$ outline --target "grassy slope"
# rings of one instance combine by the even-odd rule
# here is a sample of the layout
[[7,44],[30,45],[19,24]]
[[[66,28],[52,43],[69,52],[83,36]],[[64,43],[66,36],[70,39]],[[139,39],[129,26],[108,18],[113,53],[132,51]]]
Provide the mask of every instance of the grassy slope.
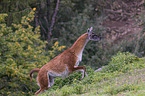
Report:
[[145,58],[139,58],[137,61],[131,62],[126,65],[125,65],[121,68],[125,70],[126,71],[119,71],[107,72],[103,71],[94,73],[92,73],[87,77],[80,81],[75,79],[73,83],[71,84],[65,85],[61,88],[54,89],[53,87],[44,93],[43,93],[39,96],[69,96],[67,95],[74,96],[110,96],[114,95],[115,96],[141,96],[145,95]]

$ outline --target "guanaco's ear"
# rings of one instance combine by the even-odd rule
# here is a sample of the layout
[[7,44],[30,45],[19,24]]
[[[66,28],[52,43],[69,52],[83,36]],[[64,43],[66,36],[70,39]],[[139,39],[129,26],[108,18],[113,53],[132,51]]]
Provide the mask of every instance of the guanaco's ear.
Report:
[[93,27],[89,28],[88,28],[87,32],[90,33],[93,29]]

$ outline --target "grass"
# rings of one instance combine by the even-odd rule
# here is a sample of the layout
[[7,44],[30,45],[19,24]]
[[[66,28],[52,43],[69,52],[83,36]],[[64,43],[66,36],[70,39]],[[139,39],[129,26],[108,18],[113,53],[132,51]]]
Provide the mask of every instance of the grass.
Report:
[[[87,77],[86,77],[82,80],[74,79],[72,83],[71,84],[67,84],[63,86],[60,88],[55,88],[55,86],[51,88],[47,91],[39,95],[40,96],[144,96],[145,94],[145,58],[139,58],[137,59],[136,59],[123,65],[123,66],[121,65],[122,70],[117,71],[116,68],[116,66],[114,71],[113,72],[111,68],[110,71],[106,71],[106,69],[108,70],[110,67],[106,67],[110,65],[108,65],[102,69],[103,70],[95,73],[93,72]],[[112,61],[111,62],[111,67],[112,68],[114,68],[114,67],[112,67],[114,65]],[[121,56],[122,55],[118,55],[114,58],[117,58],[117,56]],[[73,79],[75,77],[73,76],[72,76]],[[129,57],[128,55],[127,58]],[[121,60],[120,62],[122,62]],[[120,64],[119,62],[118,64]],[[71,78],[71,76],[69,77]]]

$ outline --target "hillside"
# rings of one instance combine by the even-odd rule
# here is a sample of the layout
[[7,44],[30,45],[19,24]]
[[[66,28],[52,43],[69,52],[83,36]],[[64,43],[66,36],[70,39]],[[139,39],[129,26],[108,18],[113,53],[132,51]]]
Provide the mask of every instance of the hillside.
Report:
[[[86,33],[88,28],[93,27],[93,32],[102,37],[102,39],[97,42],[89,41],[84,50],[83,55],[82,61],[79,66],[83,65],[87,67],[87,71],[89,76],[80,81],[82,74],[79,72],[75,72],[65,79],[56,78],[54,86],[39,96],[52,96],[85,95],[109,95],[136,94],[138,95],[142,93],[144,82],[144,76],[145,46],[145,0],[24,0],[1,0],[0,3],[0,71],[0,95],[5,96],[30,96],[36,92],[40,88],[37,84],[36,77],[38,73],[34,73],[33,83],[30,81],[29,74],[31,70],[36,68],[40,68],[68,48],[70,48],[74,43],[82,34]],[[98,72],[95,72],[98,68],[102,68],[102,70]]]
[[143,29],[142,23],[143,23],[141,19],[140,21],[140,17],[143,16],[144,10],[144,5],[143,7],[144,1],[145,0],[136,0],[128,1],[130,0],[125,0],[119,1],[121,0],[117,0],[115,1],[111,4],[111,8],[107,8],[105,9],[106,13],[106,17],[108,17],[103,21],[102,25],[106,28],[106,35],[107,33],[106,37],[108,40],[112,40],[112,43],[119,43],[123,40],[128,39],[130,41],[135,40],[135,38],[132,38],[132,35],[138,35],[138,33],[140,33]]
[[[128,53],[119,53],[111,58],[113,59],[108,63],[110,64],[104,67],[103,67],[101,71],[95,73],[88,68],[89,74],[89,76],[84,78],[83,80],[79,80],[79,78],[75,78],[81,73],[75,73],[75,75],[71,75],[71,76],[65,79],[66,83],[62,88],[56,88],[56,85],[54,85],[51,89],[40,95],[38,96],[97,96],[121,96],[130,96],[134,95],[137,96],[141,96],[145,95],[145,90],[144,92],[145,86],[144,88],[145,84],[145,58],[139,58],[132,54]],[[68,83],[72,78],[73,80],[70,85]],[[58,80],[62,81],[61,79],[57,79],[55,82],[55,83],[59,81]],[[59,85],[59,84],[57,85],[58,87]]]

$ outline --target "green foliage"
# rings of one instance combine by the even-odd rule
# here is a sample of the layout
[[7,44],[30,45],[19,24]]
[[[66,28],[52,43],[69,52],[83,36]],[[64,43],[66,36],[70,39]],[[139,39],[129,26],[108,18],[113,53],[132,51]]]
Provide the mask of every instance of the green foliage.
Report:
[[129,53],[130,52],[122,53],[118,52],[120,53],[116,53],[118,54],[112,57],[112,61],[110,62],[109,62],[108,66],[107,66],[103,68],[103,72],[115,72],[113,71],[125,72],[129,69],[126,68],[130,68],[125,66],[127,65],[134,62],[139,60],[139,58],[133,54]]
[[[75,72],[68,77],[64,79],[58,78],[55,79],[55,82],[51,89],[49,89],[48,93],[46,92],[41,96],[47,96],[48,94],[51,95],[55,94],[57,96],[67,96],[74,93],[76,94],[80,94],[86,92],[84,91],[89,90],[87,86],[86,84],[86,86],[82,86],[82,85],[84,81],[85,80],[80,80],[81,76],[82,78],[82,73],[80,72]],[[86,66],[88,75],[93,75],[93,69],[92,69],[88,66]],[[87,77],[85,76],[85,78],[89,78]],[[68,86],[72,85],[71,86],[71,87]],[[61,91],[58,90],[60,89]]]
[[5,17],[9,16],[6,14],[0,14],[0,23],[1,23],[5,21]]
[[[114,15],[115,13],[111,13],[109,16],[107,10],[123,10],[122,14],[124,14],[123,12],[127,11],[128,9],[127,10],[123,9],[120,8],[123,8],[118,6],[118,4],[122,3],[124,4],[119,6],[122,6],[127,3],[123,1],[120,2],[119,0],[116,1],[110,0],[106,2],[106,0],[91,0],[87,1],[81,0],[60,0],[59,5],[59,9],[55,19],[55,24],[53,27],[51,38],[53,40],[50,40],[49,44],[48,49],[51,49],[51,46],[53,46],[53,41],[54,43],[56,39],[59,41],[60,45],[65,45],[69,47],[73,44],[78,37],[84,33],[85,33],[88,27],[93,26],[94,28],[94,32],[98,34],[102,34],[106,35],[107,34],[107,30],[105,30],[102,26],[106,17]],[[88,44],[87,45],[84,51],[83,57],[83,61],[80,65],[88,65],[95,69],[96,67],[100,67],[108,64],[112,55],[116,54],[119,51],[123,52],[127,52],[128,51],[136,54],[136,55],[141,57],[145,55],[145,51],[144,53],[145,47],[145,39],[144,30],[140,33],[136,34],[133,36],[133,40],[124,40],[118,44],[112,43],[112,42],[109,37],[113,34],[112,33],[107,36],[104,36],[108,39],[102,38],[104,39],[100,42],[92,42]],[[27,16],[23,16],[27,14],[31,11],[31,9],[35,7],[37,8],[35,16],[36,16],[35,21],[30,23],[33,23],[33,27],[39,25],[41,25],[40,30],[41,35],[41,39],[45,40],[47,39],[49,34],[47,34],[49,30],[49,28],[51,24],[52,18],[56,5],[56,0],[44,0],[40,1],[36,0],[30,0],[26,1],[18,0],[2,0],[0,4],[0,8],[1,12],[8,13],[8,17],[6,19],[6,23],[7,25],[11,25],[12,23],[16,23],[16,24],[20,23],[21,19],[22,15],[24,19]],[[137,25],[145,25],[144,22],[144,12],[143,12],[136,15],[132,17],[139,20],[136,21],[138,21]],[[126,18],[129,20],[128,16],[124,18]],[[57,55],[60,52],[56,52]],[[115,16],[117,15],[118,17],[118,12]],[[129,8],[129,10],[131,9],[133,8]]]
[[[80,80],[82,76],[82,72],[75,72],[68,77],[64,79],[58,78],[55,79],[55,83],[53,87],[53,89],[60,88],[64,86],[65,85],[71,85],[69,84],[80,82]],[[93,74],[93,68],[92,70],[89,66],[85,67],[87,68],[87,71],[88,75]]]
[[116,94],[120,92],[126,91],[126,90],[130,91],[138,89],[140,87],[138,85],[128,84],[125,84],[121,85],[121,86],[116,88],[115,86],[109,86],[106,91],[106,93],[112,94],[110,95]]
[[[135,93],[136,91],[139,94],[143,94],[144,91],[141,93],[138,92],[139,89],[139,91],[144,89],[144,84],[145,86],[144,80],[145,80],[144,76],[145,64],[144,66],[145,58],[139,58],[135,56],[135,55],[128,52],[124,53],[120,53],[120,51],[118,54],[112,57],[112,62],[111,60],[109,64],[114,63],[122,64],[125,60],[125,64],[124,65],[120,67],[125,70],[116,70],[116,68],[118,67],[114,66],[115,67],[114,71],[111,70],[107,71],[105,71],[114,67],[111,66],[110,68],[110,65],[105,66],[102,71],[94,73],[92,69],[88,67],[87,70],[89,74],[89,76],[84,78],[83,80],[78,80],[79,76],[81,77],[80,73],[76,72],[69,77],[64,79],[57,78],[54,83],[58,83],[56,86],[56,84],[50,89],[46,92],[42,94],[39,95],[42,96],[65,96],[82,96],[80,95],[89,96],[100,96],[104,95],[109,96],[122,94],[128,92],[132,92],[133,93],[127,93],[128,94],[133,94],[134,91]],[[60,85],[63,83],[65,85]],[[70,80],[73,79],[72,81]],[[131,67],[132,66],[134,67]],[[127,73],[124,73],[125,72]]]
[[[39,27],[34,28],[29,24],[30,20],[33,20],[34,16],[34,11],[32,10],[27,16],[22,18],[21,24],[13,24],[13,27],[7,27],[5,23],[0,24],[0,33],[1,31],[0,46],[1,44],[0,53],[1,59],[0,70],[1,84],[2,82],[1,89],[2,87],[1,91],[3,95],[10,94],[24,94],[24,92],[30,93],[30,90],[35,89],[36,86],[30,87],[31,84],[29,80],[29,71],[34,68],[39,67],[39,68],[46,63],[48,59],[50,58],[45,56],[45,52],[44,47],[45,49],[45,43],[39,39],[40,36],[39,31]],[[34,33],[33,31],[34,29]]]
[[[55,51],[60,51],[66,46],[59,46],[55,44],[55,48],[50,51],[54,51],[51,54],[45,51],[47,41],[43,42],[40,38],[40,31],[39,26],[35,28],[34,27],[30,25],[30,22],[34,20],[34,16],[36,8],[34,8],[28,15],[23,17],[20,24],[11,24],[13,25],[9,27],[5,24],[4,19],[7,15],[8,14],[0,14],[0,23],[1,21],[0,28],[0,36],[1,34],[0,43],[0,47],[1,45],[0,52],[0,83],[1,81],[0,87],[1,91],[0,94],[5,95],[28,95],[30,94],[32,90],[36,90],[39,88],[38,87],[35,80],[35,82],[30,82],[29,77],[29,71],[35,68],[40,68],[50,60],[51,55],[55,56],[54,55]],[[46,56],[46,54],[50,54],[50,58],[49,56]]]
[[[38,90],[38,86],[36,85],[36,81],[30,83],[28,78],[28,74],[31,69],[35,68],[39,68],[43,66],[47,62],[57,54],[58,54],[66,47],[61,45],[65,45],[69,47],[76,41],[79,36],[86,32],[88,27],[93,26],[94,28],[94,32],[98,34],[102,34],[107,35],[105,30],[99,23],[103,23],[103,15],[105,15],[105,10],[118,10],[118,1],[120,0],[115,1],[109,0],[110,1],[102,0],[88,0],[90,1],[82,0],[60,0],[58,13],[55,19],[55,26],[53,26],[53,30],[51,36],[52,40],[47,47],[47,53],[44,49],[47,42],[42,42],[40,39],[46,40],[48,36],[47,31],[49,31],[49,26],[47,26],[51,24],[51,18],[53,15],[56,4],[56,0],[44,0],[40,1],[36,0],[29,0],[25,1],[19,0],[2,0],[0,4],[0,8],[1,12],[8,14],[0,14],[0,70],[0,82],[2,82],[0,85],[1,94],[5,95],[16,94],[23,94],[28,95],[30,92]],[[68,95],[73,94],[77,95],[91,89],[88,85],[93,86],[93,84],[96,84],[97,88],[102,88],[101,84],[97,84],[94,82],[101,83],[106,83],[108,79],[110,79],[112,75],[122,72],[124,73],[134,69],[139,69],[144,68],[144,60],[141,59],[135,56],[136,55],[140,57],[145,56],[145,32],[143,28],[143,31],[139,33],[132,36],[133,40],[124,40],[118,44],[114,43],[108,39],[110,36],[106,39],[105,38],[98,42],[90,42],[87,44],[83,54],[83,59],[80,65],[85,65],[90,66],[94,69],[108,64],[110,65],[104,67],[102,71],[94,74],[92,68],[86,68],[90,76],[80,81],[79,78],[81,78],[81,73],[76,72],[69,77],[63,80],[56,77],[55,84],[52,89],[57,91],[47,92],[52,95],[55,94]],[[104,91],[105,94],[112,94],[123,91],[130,88],[128,86],[122,86],[122,88],[116,88],[116,86],[105,88],[109,91]],[[137,23],[140,27],[145,25],[144,14],[140,14],[136,16],[130,17],[137,19],[138,23]],[[112,55],[116,54],[118,51],[135,53],[135,55],[128,53],[119,53],[112,57]],[[34,7],[38,8],[37,11],[36,17],[34,22],[30,22],[34,20],[34,11],[36,10]],[[95,91],[90,94],[96,95],[96,87]],[[40,25],[41,25],[40,29],[39,26],[35,28],[34,25]],[[46,17],[49,20],[46,23]],[[43,26],[46,32],[43,30],[42,26]],[[62,88],[62,91],[58,89],[58,88]],[[73,87],[69,87],[70,84]],[[42,25],[40,23],[39,20],[41,21]],[[21,19],[22,15],[24,17]],[[53,45],[54,41],[56,43]]]
[[59,52],[64,50],[63,49],[67,46],[59,46],[59,42],[57,40],[52,47],[52,48],[53,49],[48,51],[50,58],[54,58],[55,55],[61,53]]
[[[0,12],[3,13],[7,13],[8,15],[6,20],[6,24],[11,25],[12,23],[19,24],[21,20],[22,17],[26,15],[30,12],[32,8],[36,6],[38,4],[34,3],[38,0],[30,0],[26,1],[18,0],[1,0],[0,7]],[[33,7],[31,7],[32,5]]]

